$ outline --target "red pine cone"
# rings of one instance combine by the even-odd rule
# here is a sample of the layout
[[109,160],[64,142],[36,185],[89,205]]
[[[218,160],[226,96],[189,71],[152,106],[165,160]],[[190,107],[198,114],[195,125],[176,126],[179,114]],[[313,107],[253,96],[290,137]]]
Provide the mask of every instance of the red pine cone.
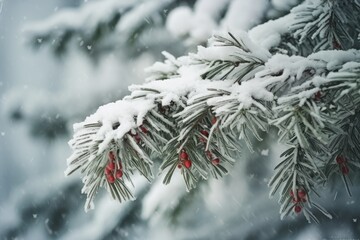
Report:
[[110,183],[114,183],[115,181],[115,177],[112,175],[106,175],[107,181]]
[[294,207],[294,212],[298,214],[299,213],[301,212],[302,208],[301,206],[297,205]]
[[186,159],[183,164],[184,164],[185,168],[189,169],[192,165],[192,164],[191,160],[187,159]]
[[116,178],[118,179],[122,178],[123,174],[122,170],[117,170],[116,173]]
[[218,165],[220,163],[220,159],[218,158],[216,158],[212,160],[212,164],[214,165]]

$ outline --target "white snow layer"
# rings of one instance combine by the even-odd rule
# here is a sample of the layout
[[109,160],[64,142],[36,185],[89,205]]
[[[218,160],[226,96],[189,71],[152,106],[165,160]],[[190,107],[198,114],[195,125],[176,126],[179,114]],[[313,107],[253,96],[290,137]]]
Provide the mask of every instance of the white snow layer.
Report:
[[29,24],[25,27],[25,31],[31,34],[40,34],[38,35],[47,34],[53,31],[61,31],[64,29],[71,29],[88,30],[93,29],[100,23],[105,22],[109,22],[114,15],[114,13],[118,12],[125,8],[130,6],[137,2],[135,0],[105,0],[99,1],[89,2],[79,9],[71,9],[63,10],[49,18],[45,21],[36,22]]
[[268,7],[268,0],[233,0],[230,4],[225,16],[222,20],[220,25],[220,29],[227,30],[231,32],[235,30],[247,30],[256,25],[260,23],[261,19]]
[[280,10],[285,11],[289,9],[293,6],[297,4],[298,2],[298,0],[271,0],[272,5],[277,9]]
[[[187,38],[189,43],[205,43],[214,31],[229,31],[248,30],[255,25],[259,23],[268,5],[268,1],[264,0],[197,0],[193,10],[187,6],[179,6],[171,11],[167,19],[166,26],[170,33],[177,37]],[[221,14],[225,9],[226,11],[225,17],[221,20],[220,19]]]
[[[302,77],[305,70],[311,70],[319,75],[328,70],[339,69],[345,62],[354,61],[360,59],[360,54],[358,50],[340,51],[323,51],[313,54],[306,58],[298,56],[290,56],[279,54],[273,56],[264,48],[255,43],[244,32],[240,32],[235,35],[248,48],[248,52],[232,46],[219,46],[213,38],[208,48],[198,47],[198,53],[187,56],[177,60],[168,54],[164,53],[169,59],[164,63],[156,63],[153,67],[149,68],[149,72],[161,72],[168,73],[172,70],[177,70],[172,78],[163,80],[155,80],[139,85],[130,85],[129,90],[133,93],[122,100],[102,106],[82,123],[74,126],[75,131],[82,128],[84,124],[97,122],[101,122],[102,126],[94,139],[104,140],[99,149],[100,154],[112,139],[119,139],[132,129],[141,125],[146,114],[156,106],[156,102],[161,102],[164,107],[172,102],[181,104],[187,98],[190,102],[194,98],[207,92],[211,89],[225,90],[231,94],[209,99],[207,103],[210,106],[218,106],[215,114],[227,114],[227,106],[224,101],[236,101],[240,108],[249,108],[253,106],[266,110],[257,100],[272,101],[274,96],[268,89],[268,86],[289,80],[293,81]],[[243,81],[240,85],[229,79],[225,81],[205,80],[200,77],[207,69],[207,65],[199,64],[194,64],[194,61],[203,61],[224,60],[235,61],[237,56],[244,58],[251,56],[264,62],[264,66],[260,68],[253,78],[247,81]],[[317,89],[295,96],[301,98],[309,98]],[[117,130],[112,127],[114,123],[121,123]],[[280,103],[290,97],[279,98]]]

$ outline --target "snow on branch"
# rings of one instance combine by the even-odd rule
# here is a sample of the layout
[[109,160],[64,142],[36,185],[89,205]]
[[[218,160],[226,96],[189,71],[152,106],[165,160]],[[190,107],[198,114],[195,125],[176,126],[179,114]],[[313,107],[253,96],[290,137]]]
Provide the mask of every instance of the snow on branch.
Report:
[[[287,145],[287,150],[280,156],[283,160],[276,168],[275,173],[270,183],[272,196],[275,192],[280,191],[281,217],[287,216],[293,209],[297,214],[303,209],[305,217],[310,221],[319,221],[310,209],[313,207],[327,216],[331,218],[330,214],[313,200],[313,193],[317,196],[316,187],[330,177],[324,170],[332,156],[327,144],[341,133],[333,126],[334,118],[340,119],[334,112],[343,102],[344,96],[351,93],[355,100],[360,100],[360,92],[358,87],[360,52],[356,50],[339,51],[335,50],[317,52],[306,57],[300,56],[289,56],[279,53],[272,55],[269,51],[250,39],[247,34],[242,32],[215,35],[210,41],[209,47],[199,47],[198,52],[176,59],[168,53],[164,53],[167,59],[164,63],[156,63],[147,70],[151,75],[144,84],[129,86],[131,94],[122,100],[104,106],[82,123],[75,125],[74,139],[70,142],[74,152],[68,160],[67,175],[80,168],[84,175],[83,179],[84,185],[83,191],[88,197],[86,209],[91,208],[95,194],[101,186],[106,188],[114,198],[120,201],[134,198],[126,184],[131,183],[131,175],[137,171],[151,182],[154,175],[152,170],[153,160],[158,156],[162,157],[160,172],[165,172],[164,183],[169,184],[173,174],[177,168],[183,176],[188,191],[194,188],[200,179],[217,178],[227,174],[234,161],[234,156],[242,150],[238,140],[243,140],[250,150],[254,152],[253,143],[261,139],[271,126],[279,129],[279,141]],[[343,174],[349,173],[343,170]]]
[[110,39],[118,42],[121,39],[126,41],[136,33],[140,33],[142,27],[146,25],[150,26],[149,21],[153,21],[157,23],[162,21],[161,10],[172,3],[175,0],[134,1],[136,0],[105,0],[90,2],[85,4],[78,9],[64,9],[48,19],[26,25],[24,30],[33,45],[38,47],[45,43],[51,46],[54,51],[60,53],[66,49],[70,42],[74,42],[78,46],[89,52],[93,52],[98,45],[105,44],[110,45],[106,42]]

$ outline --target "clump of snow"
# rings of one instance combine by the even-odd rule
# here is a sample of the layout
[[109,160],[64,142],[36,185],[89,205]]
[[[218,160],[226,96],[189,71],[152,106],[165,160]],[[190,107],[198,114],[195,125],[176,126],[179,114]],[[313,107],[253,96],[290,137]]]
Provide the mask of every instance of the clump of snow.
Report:
[[336,50],[330,50],[317,52],[312,54],[308,56],[309,59],[318,60],[322,61],[327,63],[326,68],[331,71],[340,68],[344,63],[354,61],[359,61],[360,57],[360,50],[351,49],[346,51]]
[[[99,153],[103,152],[111,141],[111,140],[116,139],[120,139],[133,128],[137,127],[141,125],[147,112],[156,106],[152,100],[142,99],[135,99],[130,101],[126,100],[120,100],[116,102],[110,103],[100,107],[95,113],[85,119],[83,123],[74,124],[74,130],[75,132],[83,127],[85,125],[99,122],[103,124],[96,135],[96,139],[104,140],[99,146]],[[121,124],[115,129],[113,129],[113,125],[115,123]]]
[[304,71],[308,69],[315,69],[324,71],[326,64],[325,62],[313,60],[306,58],[298,56],[289,56],[281,54],[275,54],[265,65],[265,69],[269,69],[269,71],[271,71],[275,73],[286,69],[287,72],[291,75],[293,75],[297,77],[297,79],[300,79]]
[[264,149],[261,151],[261,155],[264,156],[268,156],[269,154],[269,149]]
[[162,79],[165,76],[169,77],[170,76],[176,74],[176,72],[179,66],[182,65],[181,61],[169,53],[165,51],[161,52],[166,58],[167,59],[163,62],[156,62],[151,66],[146,68],[145,71],[149,76],[146,78],[145,82],[150,82],[158,79]]
[[270,20],[267,22],[263,24],[257,26],[253,28],[249,31],[249,37],[254,41],[266,49],[270,49],[271,48],[279,45],[281,38],[282,35],[288,32],[289,32],[289,28],[294,21],[294,15],[292,14],[288,14],[281,18],[279,18],[275,20]]
[[298,0],[271,0],[272,5],[277,9],[279,10],[286,11],[298,3]]
[[191,38],[196,42],[206,42],[209,37],[210,36],[211,36],[213,32],[216,27],[216,23],[213,19],[206,15],[200,14],[196,14],[193,19],[193,27],[192,27],[190,32],[189,33]]
[[167,29],[176,37],[184,37],[189,36],[193,41],[198,42],[205,42],[211,35],[213,30],[216,29],[216,23],[213,18],[209,16],[207,12],[199,11],[193,11],[190,7],[186,6],[181,6],[171,11],[167,19],[166,24]]
[[254,40],[250,39],[248,33],[239,30],[231,32],[231,33],[236,39],[241,41],[244,46],[247,50],[232,46],[228,46],[222,47],[221,42],[217,41],[216,35],[231,39],[230,38],[229,34],[226,32],[220,32],[213,37],[209,39],[209,47],[205,48],[201,46],[198,47],[198,52],[193,56],[197,56],[199,59],[214,60],[224,60],[235,61],[239,55],[241,58],[250,60],[251,61],[256,61],[260,62],[259,60],[266,62],[271,56],[270,52],[266,49],[260,46]]
[[105,0],[103,1],[99,1],[89,2],[79,9],[69,9],[61,11],[49,18],[45,21],[36,22],[26,25],[24,30],[30,35],[47,35],[52,32],[61,32],[65,29],[72,29],[75,31],[79,30],[84,31],[93,31],[95,27],[100,23],[105,22],[109,22],[115,13],[119,12],[123,9],[132,5],[137,1],[133,0],[124,1],[114,0]]
[[[211,36],[214,31],[229,31],[248,30],[255,25],[259,23],[268,7],[268,1],[264,0],[197,0],[193,9],[187,6],[181,6],[176,8],[169,13],[166,24],[167,29],[176,37],[187,38],[187,43],[203,43]],[[221,14],[224,14],[225,11],[225,15],[221,20]]]
[[197,0],[195,4],[194,9],[195,14],[207,14],[210,18],[215,19],[219,18],[222,11],[224,11],[227,6],[232,0]]
[[346,62],[340,70],[341,71],[353,71],[354,69],[359,70],[360,68],[360,62],[347,62],[347,64]]
[[129,11],[129,12],[125,13],[119,22],[116,28],[117,31],[121,33],[128,32],[130,32],[137,28],[146,21],[148,22],[150,18],[153,20],[157,19],[156,18],[152,18],[155,12],[156,12],[161,9],[164,9],[166,5],[167,5],[173,1],[173,0],[154,0],[150,1],[144,1],[140,4]]
[[172,34],[176,37],[182,37],[188,34],[190,30],[192,27],[192,22],[193,14],[191,8],[187,6],[180,6],[169,13],[166,23],[166,27],[170,32]]
[[268,7],[268,0],[233,0],[230,4],[227,11],[225,16],[222,20],[220,26],[221,24],[221,29],[227,30],[231,32],[235,30],[247,30],[259,23],[261,19]]

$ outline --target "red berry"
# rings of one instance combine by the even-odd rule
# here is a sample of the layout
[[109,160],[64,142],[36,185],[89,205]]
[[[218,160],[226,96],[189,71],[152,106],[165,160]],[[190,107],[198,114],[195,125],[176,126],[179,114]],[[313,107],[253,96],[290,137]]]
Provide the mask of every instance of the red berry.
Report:
[[341,166],[341,172],[345,175],[347,175],[349,173],[349,169],[346,165],[342,165],[344,166]]
[[215,117],[214,116],[211,120],[211,122],[213,125],[217,122],[217,118]]
[[191,160],[188,160],[188,159],[184,161],[184,164],[185,168],[189,169],[192,165],[192,164]]
[[297,204],[294,208],[294,212],[296,213],[300,213],[302,209],[302,207],[298,205]]
[[336,161],[338,164],[342,164],[346,162],[345,158],[342,156],[338,156],[336,157]]
[[214,165],[218,165],[220,163],[220,159],[218,158],[216,158],[212,160],[212,164]]
[[112,161],[116,160],[115,159],[115,155],[111,150],[109,153],[109,159]]
[[188,158],[188,154],[184,151],[183,150],[180,154],[180,159],[183,160],[187,160]]
[[106,177],[108,182],[110,183],[114,183],[115,181],[115,177],[112,175],[107,175]]
[[110,168],[106,167],[104,171],[106,175],[108,175],[112,174],[112,170]]
[[117,170],[116,173],[116,178],[119,179],[123,176],[123,174],[122,170]]
[[133,136],[135,140],[138,144],[141,140],[140,135],[137,133]]
[[148,129],[141,125],[140,128],[142,132],[146,134],[147,132],[148,134]]
[[179,163],[177,167],[180,169],[182,168],[182,165],[180,164]]
[[299,189],[297,195],[298,193],[298,197],[302,199],[306,198],[306,194],[305,190],[301,189]]
[[106,168],[107,168],[112,171],[113,170],[115,169],[115,162],[111,161],[112,162],[109,162]]

